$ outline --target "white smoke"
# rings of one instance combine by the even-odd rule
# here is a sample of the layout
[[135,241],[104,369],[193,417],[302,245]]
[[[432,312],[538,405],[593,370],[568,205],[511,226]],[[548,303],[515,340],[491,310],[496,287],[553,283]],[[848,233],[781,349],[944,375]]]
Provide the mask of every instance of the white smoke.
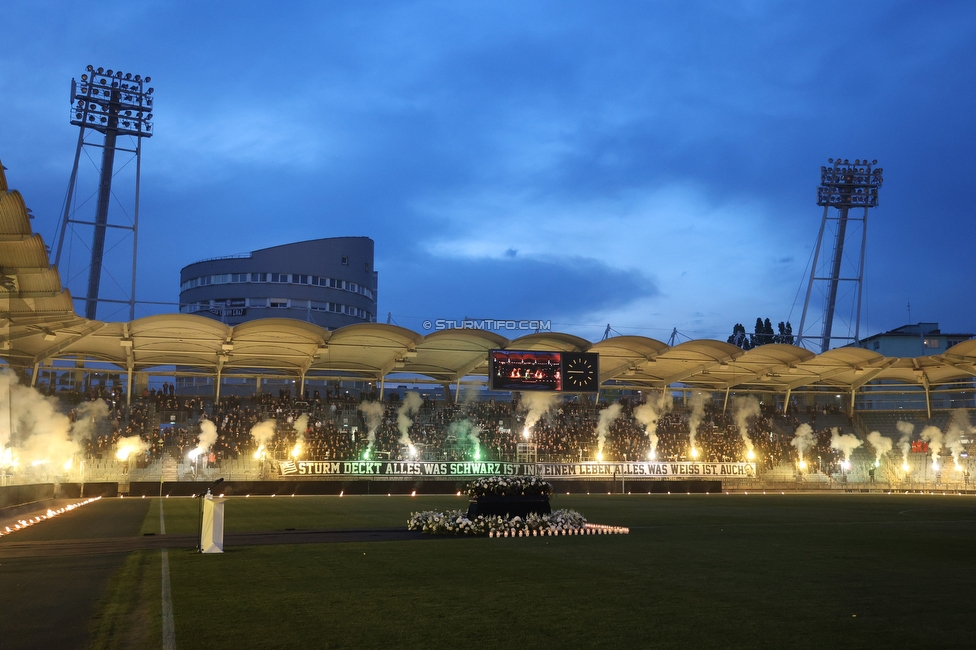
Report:
[[271,419],[259,422],[251,428],[250,433],[256,447],[255,458],[260,459],[274,437],[275,433],[275,420]]
[[411,391],[406,393],[404,400],[397,412],[397,425],[400,433],[399,444],[405,446],[412,447],[412,442],[409,434],[409,430],[413,423],[411,416],[418,413],[423,401],[419,393]]
[[809,424],[803,423],[798,426],[795,432],[794,437],[789,443],[797,449],[800,462],[803,463],[806,452],[813,448],[816,443],[816,439],[812,428]]
[[362,402],[358,408],[363,414],[367,428],[367,457],[374,446],[376,437],[376,431],[382,423],[385,410],[383,403],[379,402]]
[[199,423],[200,433],[198,436],[198,445],[188,454],[189,458],[193,459],[202,454],[206,454],[217,439],[217,427],[213,422],[207,419],[201,419]]
[[862,446],[863,442],[852,434],[840,434],[838,428],[835,427],[831,429],[832,434],[831,436],[830,447],[843,453],[844,457],[844,464],[848,470],[851,455],[854,449]]
[[614,403],[600,411],[596,432],[598,439],[598,457],[602,457],[602,451],[604,446],[607,433],[610,426],[621,414],[622,408],[621,403]]
[[746,396],[742,397],[736,397],[733,402],[733,408],[736,424],[740,435],[747,449],[747,454],[751,459],[754,446],[748,431],[748,422],[749,418],[754,418],[760,414],[760,405],[758,399],[753,396]]
[[525,431],[530,431],[535,424],[557,406],[560,400],[558,394],[548,393],[538,393],[531,392],[523,394],[520,404],[521,409],[527,410],[525,421]]
[[657,426],[661,417],[673,408],[673,397],[671,391],[664,391],[655,397],[649,396],[646,403],[641,405],[634,410],[634,417],[645,426],[645,432],[648,436],[650,443],[650,459],[656,458],[656,451],[658,443]]
[[92,401],[87,401],[80,404],[75,408],[75,421],[72,426],[72,435],[73,439],[80,442],[96,433],[96,430],[99,423],[107,420],[109,412],[108,404],[104,400],[99,399]]
[[448,434],[455,436],[460,444],[466,444],[470,443],[474,451],[475,460],[480,458],[480,436],[483,431],[481,427],[477,425],[468,419],[457,421],[452,421],[448,428]]
[[694,391],[691,396],[689,403],[691,410],[688,421],[689,427],[689,443],[692,449],[696,449],[696,441],[698,429],[704,417],[704,394],[699,391]]
[[914,424],[903,421],[898,421],[895,426],[902,435],[899,439],[898,446],[902,453],[904,466],[907,467],[911,445],[910,441],[914,430]]
[[296,459],[300,457],[303,450],[305,439],[305,435],[308,425],[309,416],[306,414],[302,414],[292,422],[292,426],[296,434],[296,442],[291,452],[291,456]]
[[940,429],[934,426],[926,426],[920,434],[921,438],[928,443],[933,463],[933,468],[937,468],[939,458],[943,445],[943,435]]
[[964,409],[957,409],[953,411],[946,433],[944,441],[952,456],[954,464],[957,469],[961,468],[960,461],[961,455],[964,450],[962,440],[962,436],[968,436],[974,431],[969,419],[968,412]]
[[101,401],[82,404],[76,411],[82,421],[73,426],[69,418],[58,410],[58,401],[52,397],[47,397],[30,387],[20,384],[16,374],[7,367],[0,370],[0,466],[7,468],[48,465],[57,471],[71,467],[73,457],[81,450],[80,442],[93,431],[97,420],[107,414],[107,405]]
[[868,443],[874,448],[876,465],[880,465],[880,462],[883,455],[891,451],[893,447],[893,439],[883,436],[877,431],[872,431],[867,436]]

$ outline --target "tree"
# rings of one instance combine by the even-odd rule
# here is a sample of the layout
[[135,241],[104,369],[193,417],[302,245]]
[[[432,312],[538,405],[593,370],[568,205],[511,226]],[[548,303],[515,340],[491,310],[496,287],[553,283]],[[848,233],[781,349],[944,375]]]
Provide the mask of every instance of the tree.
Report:
[[795,340],[792,331],[792,325],[788,322],[780,322],[778,325],[779,334],[776,338],[777,343],[793,345]]
[[766,318],[764,322],[762,318],[757,318],[754,335],[750,335],[750,341],[753,348],[773,342],[774,334],[770,319]]
[[794,337],[792,333],[792,325],[788,322],[779,322],[777,327],[778,335],[774,330],[770,319],[757,318],[753,334],[747,334],[744,326],[737,322],[733,328],[732,336],[728,337],[727,342],[745,350],[749,350],[762,345],[773,343],[794,344]]
[[736,323],[733,329],[733,333],[727,340],[728,343],[747,350],[752,348],[752,344],[746,334],[745,327],[740,323]]

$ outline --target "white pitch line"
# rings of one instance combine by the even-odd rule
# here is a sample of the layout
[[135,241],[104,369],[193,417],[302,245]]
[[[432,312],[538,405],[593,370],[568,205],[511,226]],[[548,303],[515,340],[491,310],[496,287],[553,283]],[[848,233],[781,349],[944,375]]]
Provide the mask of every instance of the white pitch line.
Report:
[[[175,631],[175,625],[173,611],[168,555],[167,549],[163,549],[161,553],[162,579],[161,595],[162,599],[162,650],[176,650]],[[160,534],[166,534],[163,504],[162,498],[159,503]]]
[[168,555],[168,550],[162,549],[162,557],[162,650],[176,650],[175,631],[175,627],[171,592],[171,588]]

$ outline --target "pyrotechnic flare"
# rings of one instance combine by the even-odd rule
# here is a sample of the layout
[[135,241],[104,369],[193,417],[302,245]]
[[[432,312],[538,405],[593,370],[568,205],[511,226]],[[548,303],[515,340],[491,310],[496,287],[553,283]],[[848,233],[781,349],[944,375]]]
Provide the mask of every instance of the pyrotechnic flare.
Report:
[[359,405],[359,409],[363,414],[367,428],[367,449],[364,457],[368,459],[375,444],[376,431],[382,423],[385,410],[383,403],[379,402],[364,402]]
[[939,470],[939,458],[943,445],[943,435],[940,429],[934,426],[927,426],[921,431],[920,437],[928,443],[932,459],[932,466],[934,470]]
[[307,414],[301,414],[293,423],[293,428],[296,433],[296,443],[291,452],[291,456],[296,459],[299,458],[303,450],[306,430],[309,418]]
[[648,396],[647,402],[634,410],[634,417],[645,426],[645,432],[648,436],[650,443],[650,450],[649,457],[652,459],[656,458],[656,451],[658,443],[657,426],[661,417],[673,408],[673,397],[669,391],[665,391],[656,396]]
[[832,433],[830,447],[843,453],[844,457],[842,465],[845,470],[849,470],[851,466],[850,461],[851,454],[854,449],[862,446],[862,441],[852,434],[847,434],[841,435],[837,427],[831,429]]
[[879,467],[882,456],[892,450],[893,446],[893,442],[890,438],[883,436],[877,431],[872,431],[867,436],[868,443],[875,449],[875,466]]
[[789,443],[796,448],[799,456],[799,465],[800,469],[806,469],[806,463],[804,459],[805,454],[816,444],[816,439],[813,433],[812,427],[808,424],[803,423],[796,429],[793,440]]
[[267,449],[270,445],[275,433],[275,421],[270,419],[255,424],[251,429],[250,434],[255,444],[257,449],[254,455],[254,459],[262,460],[267,453]]
[[902,469],[907,472],[909,471],[909,466],[908,462],[911,445],[910,441],[914,430],[914,424],[903,421],[898,421],[895,426],[902,435],[899,439],[898,446],[902,453],[903,459]]
[[614,403],[600,411],[596,432],[598,439],[598,454],[597,459],[602,461],[602,453],[604,446],[607,432],[611,424],[620,416],[622,409],[621,403]]
[[144,441],[137,435],[133,436],[125,437],[119,439],[116,444],[116,458],[121,461],[126,461],[134,454],[143,453],[147,451],[149,447],[148,443]]
[[413,423],[411,416],[418,413],[423,401],[419,393],[411,391],[406,393],[404,400],[397,412],[397,425],[400,433],[399,444],[408,447],[412,456],[416,456],[416,450],[409,435],[409,429]]
[[703,393],[699,391],[694,391],[691,396],[689,401],[689,405],[691,409],[688,422],[689,428],[689,445],[692,450],[696,450],[696,441],[698,429],[704,417],[704,411],[705,397]]
[[747,459],[751,460],[755,458],[754,445],[748,431],[748,422],[749,418],[754,418],[760,414],[760,405],[758,399],[753,396],[746,396],[742,397],[736,397],[733,401],[733,408],[736,424],[740,435],[746,447],[747,453]]
[[480,436],[482,432],[482,428],[471,421],[472,420],[465,419],[464,420],[451,422],[448,428],[448,435],[453,434],[457,439],[459,444],[464,445],[470,443],[475,461],[480,459]]
[[957,409],[953,411],[947,430],[945,433],[945,445],[949,450],[954,462],[954,467],[957,471],[962,469],[960,462],[961,455],[964,449],[961,437],[973,434],[973,428],[969,420],[968,413],[965,409]]
[[199,425],[201,431],[198,437],[198,445],[188,454],[189,458],[194,459],[202,454],[206,454],[217,439],[217,429],[215,424],[207,419],[201,419]]

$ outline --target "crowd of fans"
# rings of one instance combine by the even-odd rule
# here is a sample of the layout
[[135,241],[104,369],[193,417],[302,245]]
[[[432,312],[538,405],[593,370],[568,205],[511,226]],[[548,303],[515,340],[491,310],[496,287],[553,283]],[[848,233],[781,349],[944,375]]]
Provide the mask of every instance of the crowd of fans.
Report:
[[[224,397],[215,405],[198,397],[176,396],[174,386],[166,383],[161,390],[149,389],[135,398],[127,414],[122,388],[58,393],[71,409],[69,417],[92,413],[83,403],[101,400],[107,406],[106,422],[93,428],[91,437],[85,441],[85,454],[91,458],[111,458],[121,437],[139,436],[148,448],[135,459],[139,465],[170,455],[175,459],[185,458],[197,445],[203,419],[213,421],[218,436],[200,460],[214,466],[228,459],[251,458],[258,450],[251,430],[261,422],[271,421],[275,432],[263,451],[265,459],[290,459],[300,437],[303,441],[295,458],[313,460],[347,460],[364,458],[399,460],[536,460],[540,462],[575,462],[596,460],[598,448],[597,427],[601,410],[610,405],[572,397],[553,408],[524,436],[526,411],[516,399],[509,401],[473,401],[460,404],[424,399],[417,411],[409,414],[411,422],[404,437],[399,420],[401,401],[395,393],[383,403],[382,417],[372,433],[360,404],[377,400],[375,394],[354,398],[339,390],[311,391],[294,398],[288,390],[243,397]],[[661,414],[656,426],[657,444],[653,459],[663,461],[735,462],[747,459],[746,435],[755,449],[755,461],[766,468],[797,461],[797,451],[790,443],[801,420],[813,426],[817,441],[807,459],[819,459],[820,468],[828,470],[841,460],[830,446],[831,428],[816,429],[817,410],[785,415],[773,405],[761,405],[759,415],[749,418],[744,432],[739,430],[732,407],[727,411],[707,400],[697,428],[693,455],[690,434],[691,410],[680,404]],[[651,459],[651,437],[633,412],[641,403],[622,398],[620,415],[608,426],[601,458],[606,461],[642,461]],[[519,448],[519,443],[531,443],[535,448]]]

